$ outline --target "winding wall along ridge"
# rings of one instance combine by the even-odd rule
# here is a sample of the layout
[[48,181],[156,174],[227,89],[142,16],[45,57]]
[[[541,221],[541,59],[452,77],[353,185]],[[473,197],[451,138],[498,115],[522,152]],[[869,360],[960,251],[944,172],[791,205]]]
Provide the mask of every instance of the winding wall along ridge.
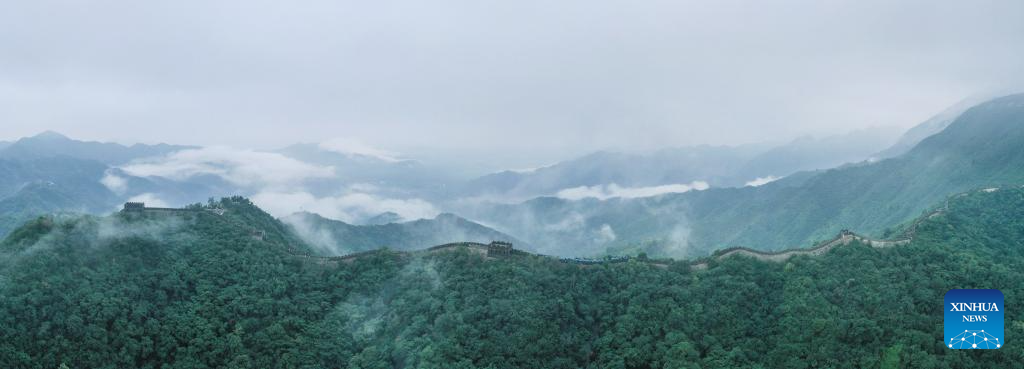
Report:
[[[733,247],[716,251],[711,258],[718,260],[737,255],[752,257],[762,261],[781,262],[798,255],[820,256],[837,247],[844,246],[856,241],[869,245],[875,248],[882,248],[905,245],[911,242],[917,227],[921,222],[940,214],[945,211],[946,206],[917,219],[900,238],[889,240],[879,240],[860,235],[847,230],[842,230],[836,237],[822,242],[810,248],[794,248],[777,251],[762,251],[744,247]],[[475,242],[454,242],[433,246],[422,250],[410,251],[390,251],[394,253],[406,257],[417,254],[441,252],[459,248],[463,248],[487,256],[487,244]],[[291,256],[301,257],[322,263],[330,263],[343,262],[350,263],[359,258],[383,252],[384,248],[364,251],[338,256],[320,256],[297,252],[293,247],[289,247],[288,252]],[[701,271],[709,266],[707,259],[691,262],[690,267]],[[514,254],[523,255],[531,255],[559,259],[551,256],[535,254],[516,249]],[[666,263],[655,260],[647,260],[646,262],[658,267],[668,267]]]
[[[733,247],[716,251],[712,258],[716,260],[721,260],[727,257],[738,255],[748,256],[762,261],[783,262],[794,256],[801,255],[819,256],[824,254],[836,247],[848,245],[855,240],[875,248],[883,248],[909,244],[915,236],[917,228],[922,222],[948,211],[949,203],[948,198],[942,207],[916,219],[899,238],[888,240],[873,239],[844,229],[834,238],[820,243],[810,248],[793,248],[777,251],[762,251],[744,247]],[[706,269],[708,265],[706,260],[691,262],[691,267],[695,269]],[[958,194],[962,196],[966,194]]]
[[[778,251],[762,251],[744,247],[732,247],[716,251],[711,257],[690,262],[689,266],[696,270],[702,270],[708,268],[708,259],[721,260],[728,257],[739,255],[752,257],[762,261],[779,262],[785,261],[794,256],[801,255],[820,256],[837,247],[848,245],[855,241],[866,244],[874,248],[885,248],[909,244],[913,239],[920,224],[949,210],[949,198],[943,206],[917,218],[898,238],[888,240],[874,239],[844,229],[834,238],[821,242],[810,248],[791,248]],[[449,250],[464,247],[487,256],[487,244],[475,242],[455,242],[434,246],[423,250],[411,251],[391,251],[402,256],[409,256],[419,253],[430,253]],[[339,256],[318,256],[295,253],[293,248],[289,248],[290,254],[324,262],[351,262],[356,259],[383,251],[383,249],[376,249]],[[661,268],[667,268],[669,263],[658,260],[646,260],[636,259]],[[517,255],[530,255],[558,259],[552,256],[536,254],[517,249],[512,252]],[[961,193],[951,197],[965,197],[968,193]],[[981,191],[991,192],[999,188],[989,188]]]

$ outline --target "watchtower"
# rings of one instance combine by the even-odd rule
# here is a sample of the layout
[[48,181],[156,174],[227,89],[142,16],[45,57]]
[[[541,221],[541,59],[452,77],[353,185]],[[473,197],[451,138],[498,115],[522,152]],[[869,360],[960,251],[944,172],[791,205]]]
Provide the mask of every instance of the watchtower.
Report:
[[145,203],[141,202],[127,202],[125,203],[122,211],[128,212],[131,211],[141,211],[145,210]]
[[487,256],[510,256],[513,252],[513,248],[512,243],[508,242],[500,241],[492,241],[487,247]]

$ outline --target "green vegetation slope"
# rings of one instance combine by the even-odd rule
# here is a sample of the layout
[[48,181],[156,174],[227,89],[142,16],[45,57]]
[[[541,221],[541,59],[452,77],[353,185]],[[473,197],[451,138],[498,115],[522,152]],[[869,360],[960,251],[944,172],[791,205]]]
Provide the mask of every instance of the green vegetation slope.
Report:
[[[552,253],[600,253],[607,247],[626,250],[637,246],[673,256],[705,256],[714,250],[734,246],[744,246],[769,250],[811,245],[846,228],[874,236],[884,236],[889,227],[915,218],[950,195],[974,189],[1024,183],[1024,93],[992,100],[967,110],[941,132],[925,139],[907,153],[892,159],[854,164],[821,171],[799,173],[758,187],[720,188],[647,198],[572,201],[555,198],[540,198],[520,204],[483,208],[472,215],[540,247],[555,247]],[[592,235],[602,227],[612,231],[616,237],[596,243]],[[567,220],[574,220],[575,227],[548,227]]]
[[999,288],[1005,293],[1007,307],[1021,306],[1024,257],[1024,190],[1017,187],[953,198],[949,211],[922,223],[912,244],[883,250],[854,244],[820,257],[797,256],[784,263],[765,263],[740,256],[712,262],[706,271],[693,271],[682,261],[663,268],[638,262],[583,267],[538,257],[487,259],[469,252],[441,252],[415,258],[384,252],[350,262],[331,263],[291,255],[287,248],[307,248],[287,228],[240,197],[211,204],[227,209],[223,216],[202,209],[190,214],[39,219],[15,231],[0,246],[0,366],[7,368],[121,368],[518,368],[633,368],[818,367],[859,368],[1024,367],[1024,346],[1012,344],[1024,337],[1024,318],[1018,308],[1006,310],[1006,347],[993,351],[948,350],[942,343],[942,295],[952,288]]

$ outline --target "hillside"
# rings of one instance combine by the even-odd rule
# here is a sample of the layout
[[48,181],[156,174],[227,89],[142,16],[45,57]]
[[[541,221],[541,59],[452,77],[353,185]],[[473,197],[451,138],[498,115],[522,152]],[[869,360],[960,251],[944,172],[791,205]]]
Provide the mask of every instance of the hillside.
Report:
[[526,245],[510,236],[452,214],[441,214],[432,219],[423,219],[407,222],[372,225],[354,225],[339,221],[325,218],[313,213],[297,213],[281,219],[324,255],[340,255],[382,248],[407,251],[425,249],[432,246],[452,242],[461,241],[487,243],[493,241],[508,241],[523,249]]
[[328,143],[319,144],[295,144],[275,151],[278,153],[305,163],[332,167],[338,173],[344,174],[337,178],[309,185],[314,193],[335,191],[338,187],[359,184],[370,184],[376,186],[378,191],[390,193],[396,196],[407,196],[411,193],[425,197],[435,197],[449,184],[457,181],[451,173],[420,161],[366,153],[345,151],[340,147],[334,147]]
[[[91,214],[105,214],[117,209],[123,202],[136,196],[159,193],[162,200],[175,204],[183,204],[198,198],[205,198],[230,191],[218,181],[198,179],[190,182],[178,182],[156,177],[141,178],[129,176],[98,161],[74,158],[66,155],[31,159],[0,159],[0,237],[27,220],[45,214],[69,212]],[[111,186],[106,180],[115,174],[122,186],[118,187]]]
[[[829,237],[846,228],[877,236],[885,235],[887,227],[912,219],[949,195],[978,188],[1024,183],[1024,152],[1019,149],[1024,142],[1024,95],[1013,95],[984,103],[967,110],[941,132],[925,139],[903,156],[876,162],[863,162],[826,170],[798,173],[759,187],[719,188],[646,198],[572,201],[553,198],[539,198],[519,204],[475,208],[468,216],[485,221],[540,247],[555,247],[557,253],[572,253],[581,250],[598,253],[609,247],[615,249],[646,248],[674,256],[706,255],[716,249],[734,246],[744,246],[769,250],[812,245],[814,241]],[[611,230],[617,237],[597,242],[592,235],[603,229]],[[554,228],[545,226],[570,221],[576,227]]]
[[[1017,187],[953,198],[947,211],[922,223],[910,245],[880,249],[852,244],[819,257],[797,256],[784,263],[764,262],[738,256],[715,261],[704,271],[694,271],[683,261],[661,268],[638,262],[582,267],[543,258],[523,257],[489,260],[468,252],[432,253],[410,258],[384,252],[346,263],[325,264],[290,254],[285,247],[305,248],[286,227],[241,198],[225,199],[210,205],[226,211],[220,216],[197,205],[184,214],[41,219],[16,230],[0,246],[0,361],[5,367],[52,368],[64,364],[71,368],[122,367],[152,368],[273,367],[377,368],[384,367],[548,367],[552,368],[807,367],[1019,367],[1024,353],[1019,344],[984,353],[946,349],[941,343],[941,296],[950,288],[1000,288],[1008,306],[1020,306],[1024,271],[1009,266],[1024,263],[1024,190]],[[1008,340],[1024,334],[1024,317],[1017,309],[1006,311]],[[254,237],[254,229],[264,231],[262,239]]]
[[175,181],[158,177],[134,177],[115,167],[135,159],[166,154],[191,147],[163,144],[153,145],[136,144],[129,146],[117,144],[75,140],[53,132],[45,132],[35,136],[27,137],[0,146],[0,238],[25,221],[44,214],[69,212],[93,214],[105,214],[118,208],[121,203],[134,197],[158,194],[161,200],[173,204],[184,204],[195,199],[230,193],[237,187],[230,186],[218,177],[198,176],[187,182]]
[[838,231],[843,228],[856,229],[872,234],[883,234],[887,227],[914,218],[930,206],[952,194],[983,187],[1024,183],[1024,153],[1019,149],[1024,141],[1024,94],[997,99],[974,107],[966,111],[943,131],[924,140],[908,153],[896,158],[873,163],[843,167],[824,171],[808,178],[770,184],[757,189],[742,189],[696,193],[688,199],[691,209],[689,215],[695,222],[693,237],[708,245],[749,245],[758,242],[767,242],[776,248],[807,243]]
[[119,198],[100,183],[106,168],[102,163],[65,157],[54,157],[25,160],[0,159],[0,237],[27,220],[43,214],[58,212],[107,212],[115,207]]
[[574,187],[613,184],[628,187],[652,186],[666,184],[689,183],[698,179],[717,185],[720,181],[734,181],[733,177],[741,165],[766,149],[755,145],[736,147],[701,146],[659,150],[651,153],[627,153],[607,151],[596,152],[549,166],[525,171],[504,171],[483,176],[463,184],[457,195],[466,197],[477,196],[501,196],[513,198],[526,198],[545,195],[553,195],[561,190]]
[[942,131],[965,111],[974,106],[987,100],[980,97],[972,97],[961,101],[939,113],[925,121],[914,126],[901,135],[895,144],[888,148],[874,155],[877,158],[884,159],[899,156],[911,150],[919,143],[926,138]]

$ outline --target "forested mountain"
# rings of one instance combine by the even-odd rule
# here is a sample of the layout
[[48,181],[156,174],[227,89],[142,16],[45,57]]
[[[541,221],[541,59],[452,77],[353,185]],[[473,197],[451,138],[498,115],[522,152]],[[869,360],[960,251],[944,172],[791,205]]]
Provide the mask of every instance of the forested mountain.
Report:
[[887,227],[917,216],[929,206],[952,194],[979,187],[1024,183],[1024,151],[1019,149],[1024,141],[1024,95],[1013,95],[988,102],[969,109],[943,131],[927,138],[905,155],[875,163],[830,169],[809,177],[778,182],[755,189],[712,191],[694,194],[689,200],[692,209],[690,215],[695,225],[693,236],[710,244],[749,244],[766,243],[780,247],[803,244],[845,228],[858,229],[864,232],[881,233]]
[[86,192],[89,186],[101,186],[100,181],[107,167],[101,163],[94,161],[77,159],[65,157],[57,158],[44,158],[28,160],[18,160],[0,159],[0,198],[14,195],[28,183],[43,181],[62,185],[69,188],[76,188]]
[[[107,217],[41,218],[13,232],[0,246],[0,363],[10,368],[232,368],[275,367],[372,368],[411,367],[456,368],[604,368],[847,367],[852,368],[941,367],[1021,368],[1024,346],[1009,344],[995,351],[948,350],[942,343],[942,295],[952,288],[1000,288],[1008,306],[1020,306],[1024,272],[1014,266],[1024,263],[1024,190],[1015,186],[953,198],[947,211],[920,224],[911,244],[882,250],[854,243],[820,257],[798,256],[782,264],[737,257],[712,262],[706,270],[693,270],[683,261],[660,267],[639,261],[584,267],[547,258],[524,256],[491,259],[461,251],[408,255],[384,252],[345,262],[326,262],[295,255],[309,249],[282,224],[241,198],[227,199],[174,214],[119,214]],[[1007,342],[1024,334],[1024,320],[1019,309],[1006,310]],[[222,216],[206,208],[224,209]]]
[[[155,191],[166,193],[165,197],[173,199],[194,199],[209,195],[210,191],[193,190],[196,185],[172,183],[155,178],[135,178],[119,172],[110,166],[125,163],[138,158],[160,155],[187,148],[183,146],[162,144],[156,145],[137,144],[130,146],[116,144],[73,140],[57,133],[48,131],[31,137],[27,137],[0,145],[0,236],[29,219],[43,214],[70,212],[100,214],[112,211],[123,201],[139,194]],[[119,174],[118,180],[123,181],[123,189],[112,189],[110,183],[103,183],[110,173]],[[183,196],[173,196],[182,192],[188,192]]]
[[77,212],[105,212],[113,209],[118,200],[117,196],[100,183],[107,166],[95,161],[75,159],[68,156],[19,160],[0,159],[0,236],[27,220],[42,214],[70,211]]
[[554,194],[568,188],[614,184],[625,187],[645,187],[701,181],[709,183],[713,187],[741,187],[760,179],[780,178],[799,171],[829,168],[846,163],[857,162],[869,159],[871,155],[894,142],[896,134],[892,129],[874,128],[823,137],[802,137],[781,145],[758,144],[735,146],[700,146],[664,149],[646,153],[630,153],[603,151],[549,166],[526,171],[504,171],[480,177],[465,184],[459,191],[458,196],[500,196],[508,198],[527,198]]
[[900,136],[896,143],[890,147],[876,154],[876,157],[882,159],[894,157],[901,155],[909,151],[924,139],[940,132],[947,127],[966,110],[986,100],[981,98],[968,98],[952,106],[921,123],[916,125]]
[[[1018,146],[1022,141],[1018,95],[989,102],[961,115],[955,109],[939,117],[959,116],[948,128],[899,157],[875,162],[860,162],[826,170],[795,173],[764,185],[779,173],[834,164],[833,159],[869,156],[887,136],[871,130],[821,139],[800,139],[783,146],[699,147],[662,150],[644,154],[604,152],[528,172],[502,172],[459,187],[451,177],[418,163],[357,146],[354,152],[317,144],[295,144],[276,153],[221,150],[193,150],[192,154],[166,161],[149,158],[145,164],[163,170],[139,177],[110,163],[177,150],[185,146],[126,146],[72,140],[51,132],[16,141],[0,152],[0,171],[0,236],[27,218],[50,212],[85,212],[99,214],[116,209],[120,202],[133,199],[177,206],[197,198],[239,193],[262,199],[277,216],[297,210],[295,206],[286,211],[275,205],[292,204],[297,199],[310,206],[323,204],[323,210],[355,223],[390,223],[400,218],[374,216],[383,212],[411,209],[407,220],[448,211],[518,238],[541,252],[569,256],[602,254],[612,250],[647,250],[657,255],[679,256],[704,255],[717,248],[742,245],[773,249],[800,246],[831,235],[843,227],[878,235],[889,225],[910,219],[949,194],[978,187],[1022,181]],[[600,186],[612,183],[619,185],[621,190],[641,193],[640,198],[582,199],[545,197],[531,198],[535,193],[556,193],[572,186]],[[646,197],[666,191],[651,186],[711,180],[711,190]],[[246,163],[257,158],[276,160],[278,171],[264,173]],[[353,207],[334,211],[329,204]],[[743,186],[760,178],[759,186]],[[973,129],[985,125],[999,126],[991,129]],[[530,200],[516,204],[519,196]]]
[[579,158],[527,171],[504,171],[480,177],[465,184],[463,189],[459,191],[462,196],[500,196],[514,198],[528,198],[544,195],[553,195],[561,190],[574,187],[613,184],[629,187],[640,187],[667,184],[688,183],[698,180],[716,184],[727,181],[734,181],[733,177],[739,167],[765,149],[761,146],[749,145],[736,147],[712,146],[702,146],[660,150],[646,154],[605,151],[589,154]]
[[[758,187],[715,189],[641,199],[619,199],[582,201],[542,198],[519,204],[475,208],[472,217],[497,225],[501,229],[542,247],[554,244],[555,253],[568,254],[584,251],[600,252],[603,246],[594,244],[592,234],[601,229],[610,229],[617,236],[602,245],[619,248],[649,243],[657,248],[674,250],[674,255],[700,255],[729,246],[744,246],[777,249],[804,245],[829,236],[844,228],[856,229],[871,234],[882,234],[888,226],[911,219],[950,194],[980,187],[1024,183],[1024,107],[1024,95],[1014,95],[990,101],[967,110],[943,131],[924,140],[909,152],[896,158],[874,162],[853,164],[827,170],[801,173]],[[569,220],[576,227],[564,228],[543,227]]]
[[739,174],[734,182],[726,184],[738,187],[758,178],[781,178],[797,172],[831,168],[845,164],[861,162],[873,158],[873,152],[892,143],[898,134],[898,130],[892,128],[876,127],[823,137],[801,137],[785,144],[773,147],[748,161],[736,172]]
[[370,218],[363,224],[368,225],[384,225],[392,223],[399,223],[403,221],[402,217],[398,213],[388,211],[377,215]]
[[125,201],[146,193],[160,193],[162,198],[175,203],[185,203],[197,198],[204,198],[224,193],[229,189],[216,178],[199,178],[186,182],[173,181],[157,177],[140,178],[128,175],[99,161],[60,155],[34,158],[12,159],[0,159],[0,237],[26,220],[49,213],[71,212],[93,214],[104,214],[115,210]]
[[493,241],[505,241],[512,242],[521,248],[527,246],[510,236],[452,214],[444,213],[432,219],[420,219],[415,221],[365,225],[353,225],[340,221],[328,219],[312,213],[302,212],[281,219],[324,255],[340,255],[388,247],[395,250],[418,250],[451,242],[463,241],[485,243]]

